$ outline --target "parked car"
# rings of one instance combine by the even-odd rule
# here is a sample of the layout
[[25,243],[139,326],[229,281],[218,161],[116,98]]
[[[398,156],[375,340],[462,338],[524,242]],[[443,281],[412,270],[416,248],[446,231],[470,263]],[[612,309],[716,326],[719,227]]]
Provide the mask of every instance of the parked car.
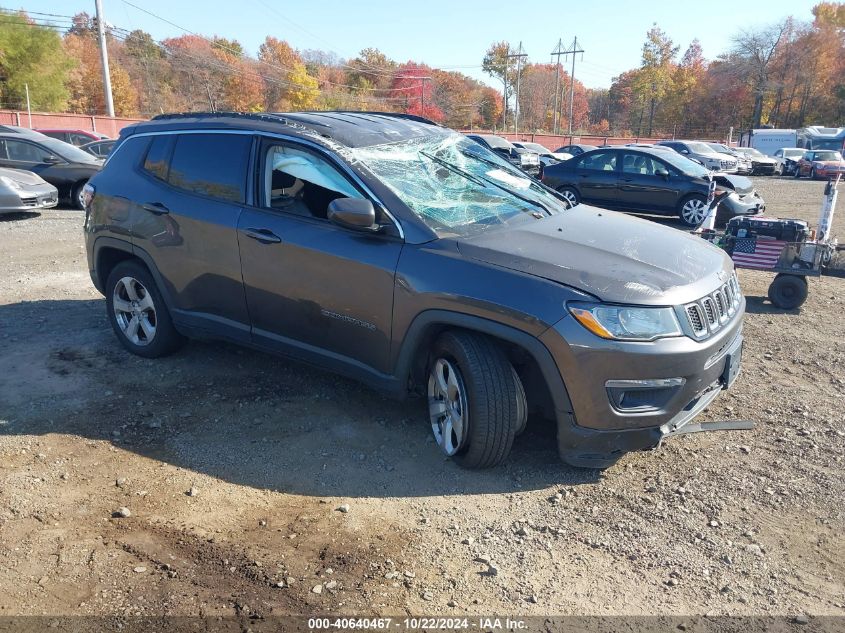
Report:
[[39,128],[34,131],[36,131],[61,141],[69,143],[76,146],[81,146],[94,141],[108,139],[109,137],[100,133],[77,129],[47,129]]
[[779,148],[774,153],[774,157],[776,161],[775,172],[778,175],[794,175],[796,170],[798,161],[802,158],[806,150],[799,148]]
[[567,160],[573,155],[563,152],[553,152],[541,144],[532,142],[514,142],[513,144],[515,147],[538,153],[542,165],[546,166]]
[[586,144],[571,144],[560,147],[554,151],[557,153],[567,153],[576,156],[590,150],[597,149],[598,146]]
[[74,146],[31,130],[21,128],[11,132],[0,132],[0,167],[21,169],[33,172],[58,189],[60,199],[70,202],[78,208],[84,208],[82,197],[83,188],[89,178],[100,170],[102,161]]
[[93,141],[80,146],[81,149],[98,158],[106,158],[116,143],[116,139],[103,139],[105,140]]
[[738,163],[736,159],[728,154],[717,152],[703,142],[697,141],[684,141],[669,140],[656,143],[658,145],[669,147],[685,157],[694,159],[709,170],[727,173],[736,173],[738,167]]
[[540,158],[538,153],[516,146],[502,137],[494,135],[480,134],[469,134],[469,138],[494,152],[498,154],[523,171],[535,177],[539,177],[540,173]]
[[57,189],[35,174],[24,170],[0,168],[0,214],[15,212],[28,211],[55,207],[58,203],[58,194]]
[[721,154],[725,154],[734,158],[737,162],[737,173],[741,175],[752,175],[753,171],[753,163],[749,157],[735,149],[720,143],[707,142],[706,145],[716,152]]
[[690,227],[698,226],[706,218],[710,178],[715,178],[718,192],[732,191],[719,205],[717,220],[722,221],[738,215],[757,215],[765,209],[764,201],[754,189],[750,180],[741,176],[715,173],[675,152],[648,148],[604,147],[581,155],[566,162],[544,169],[543,183],[559,192],[570,207],[584,202],[616,210],[677,215],[683,224]]
[[163,116],[126,128],[104,168],[86,187],[85,237],[91,280],[106,298],[106,312],[119,342],[132,353],[152,359],[175,351],[187,335],[223,339],[292,356],[359,379],[397,397],[425,393],[426,420],[441,451],[465,467],[490,467],[503,461],[530,414],[555,420],[561,458],[577,466],[608,467],[628,451],[657,447],[662,439],[697,428],[686,427],[736,376],[740,365],[744,303],[729,256],[704,240],[658,224],[583,205],[568,210],[555,193],[476,142],[418,117],[391,113],[299,112],[280,114],[191,114]]
[[845,174],[845,162],[842,155],[839,151],[829,150],[811,150],[805,152],[796,165],[796,169],[794,173],[795,178],[806,176],[812,179],[823,179],[834,177],[838,174]]
[[766,155],[754,148],[743,147],[739,147],[734,150],[751,161],[751,175],[773,175],[778,162],[775,158]]

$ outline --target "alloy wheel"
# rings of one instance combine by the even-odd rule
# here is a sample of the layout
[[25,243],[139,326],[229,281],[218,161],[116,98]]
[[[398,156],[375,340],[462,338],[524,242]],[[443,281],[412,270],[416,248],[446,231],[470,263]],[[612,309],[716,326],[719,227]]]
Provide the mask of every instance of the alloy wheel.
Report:
[[126,338],[135,345],[145,346],[151,343],[155,336],[157,323],[156,310],[153,299],[148,290],[141,282],[132,277],[127,276],[121,278],[115,286],[112,298],[112,306],[116,322]]
[[571,190],[566,189],[559,192],[563,199],[567,208],[572,208],[578,204],[578,200],[576,194]]
[[430,418],[433,432],[436,442],[447,455],[453,456],[464,447],[468,434],[468,400],[463,381],[453,362],[444,358],[439,358],[433,363],[428,382],[428,397]]
[[706,202],[698,198],[691,198],[684,203],[681,212],[682,219],[689,225],[697,225],[704,221],[707,214],[707,206]]

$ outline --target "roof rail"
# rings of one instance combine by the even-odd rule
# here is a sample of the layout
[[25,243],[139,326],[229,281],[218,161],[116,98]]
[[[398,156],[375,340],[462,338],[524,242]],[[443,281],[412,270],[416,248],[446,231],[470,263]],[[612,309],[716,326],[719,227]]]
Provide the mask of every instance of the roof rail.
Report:
[[226,117],[250,119],[267,121],[276,123],[291,124],[283,115],[270,113],[256,113],[227,111],[207,112],[187,112],[162,114],[154,116],[151,120],[156,121],[190,118],[215,118]]
[[377,111],[338,111],[345,114],[361,114],[378,115],[388,117],[400,118],[442,127],[442,126],[434,121],[422,116],[404,113]]

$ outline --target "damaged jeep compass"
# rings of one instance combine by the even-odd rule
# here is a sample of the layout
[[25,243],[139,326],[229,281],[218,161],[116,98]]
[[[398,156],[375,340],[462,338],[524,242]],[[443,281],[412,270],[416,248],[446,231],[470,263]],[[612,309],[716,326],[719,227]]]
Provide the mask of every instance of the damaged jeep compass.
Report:
[[92,281],[106,297],[107,314],[118,340],[131,353],[155,358],[174,352],[188,337],[218,338],[285,355],[347,375],[395,396],[425,395],[424,410],[439,449],[465,467],[491,467],[503,461],[528,421],[554,420],[561,459],[575,466],[605,468],[630,451],[654,448],[666,437],[721,426],[691,421],[724,389],[729,388],[740,370],[744,301],[729,257],[700,238],[641,219],[583,205],[570,208],[556,193],[468,138],[415,116],[387,113],[319,112],[281,114],[197,113],[162,116],[124,129],[104,168],[85,188],[87,253]]

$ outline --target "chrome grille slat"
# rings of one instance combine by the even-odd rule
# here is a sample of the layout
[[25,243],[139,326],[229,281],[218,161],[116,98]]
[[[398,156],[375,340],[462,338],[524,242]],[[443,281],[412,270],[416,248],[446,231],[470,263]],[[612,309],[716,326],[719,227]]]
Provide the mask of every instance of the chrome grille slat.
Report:
[[733,273],[726,283],[711,293],[694,302],[684,306],[684,311],[689,325],[692,329],[694,336],[699,339],[703,339],[716,332],[736,315],[742,297],[736,273]]

